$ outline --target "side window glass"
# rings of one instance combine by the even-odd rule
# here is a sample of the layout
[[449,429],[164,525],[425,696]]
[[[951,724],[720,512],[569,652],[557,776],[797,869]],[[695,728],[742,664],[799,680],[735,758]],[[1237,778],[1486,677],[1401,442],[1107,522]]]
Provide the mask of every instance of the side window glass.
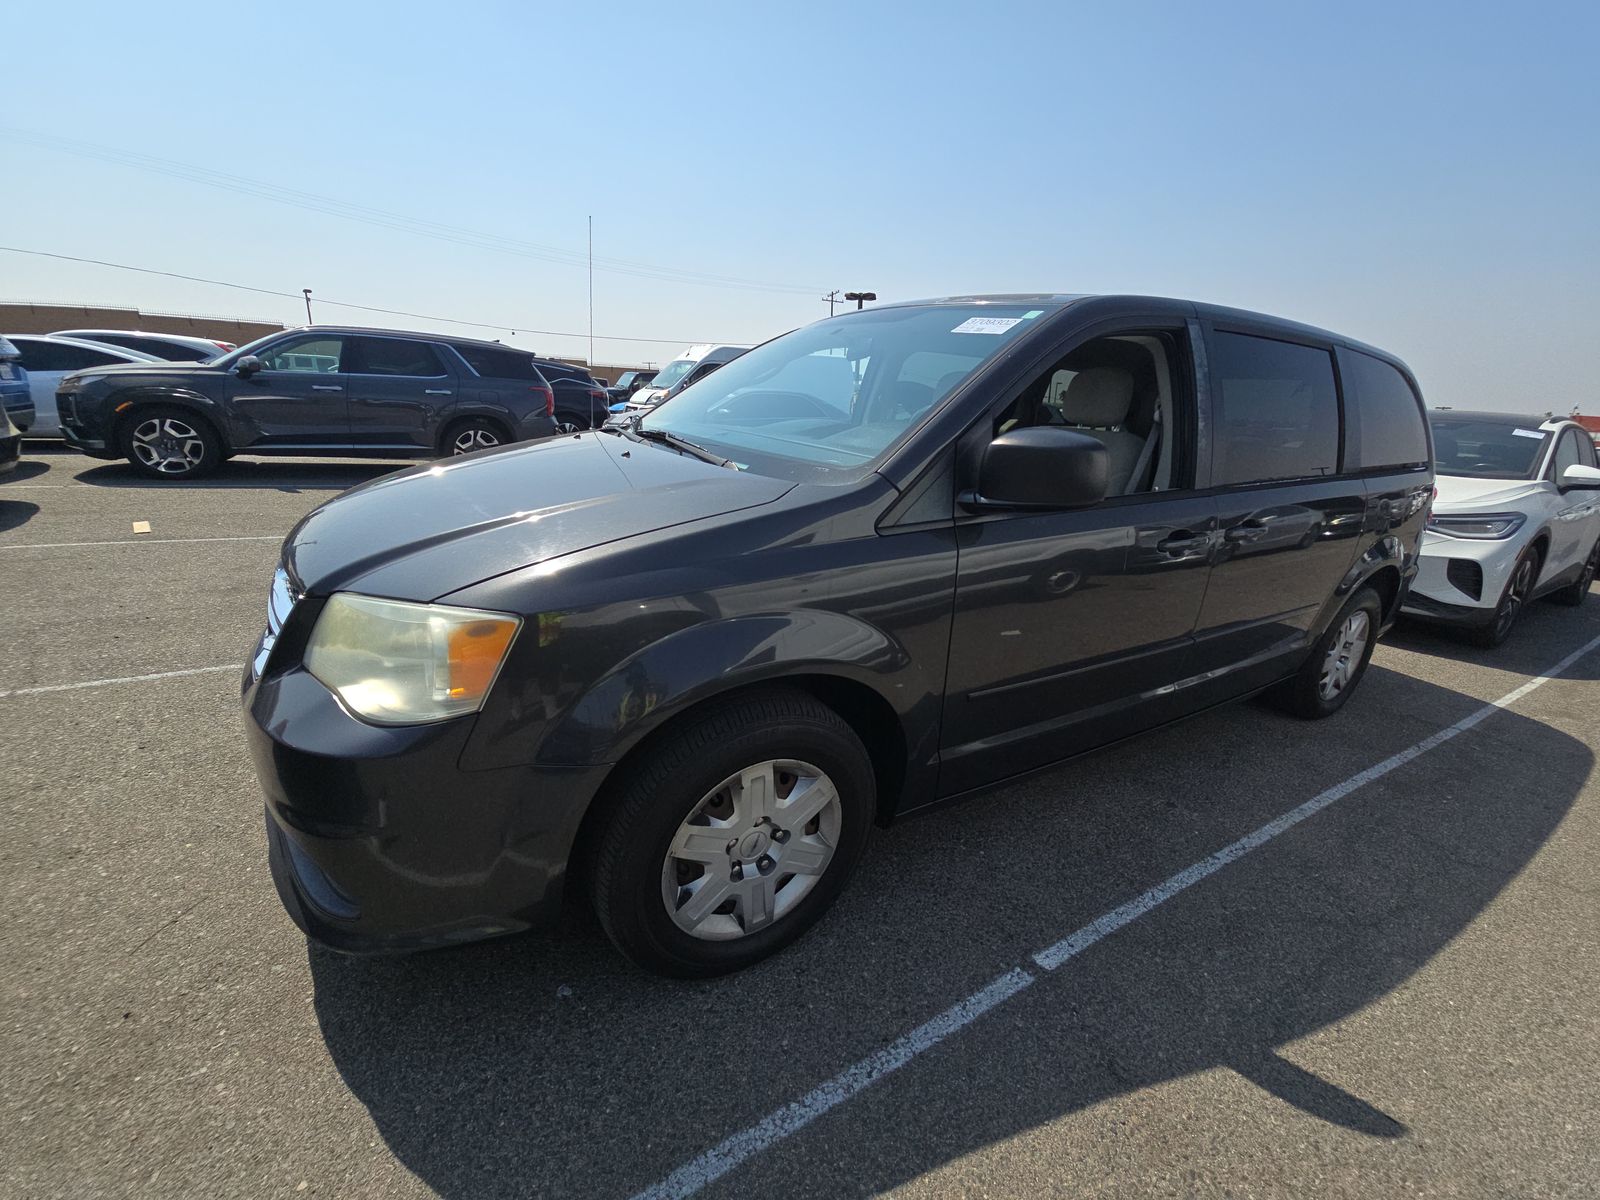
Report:
[[348,370],[365,374],[396,376],[433,377],[443,376],[446,372],[434,350],[428,344],[397,339],[360,337],[356,339],[351,362],[347,366]]
[[1394,366],[1364,353],[1340,349],[1339,358],[1346,405],[1346,468],[1400,467],[1426,463],[1428,455],[1423,412],[1408,382]]
[[15,343],[17,349],[21,351],[19,362],[23,369],[33,372],[41,372],[67,369],[63,353],[64,347],[51,343],[20,340]]
[[1569,428],[1562,435],[1557,444],[1548,477],[1559,485],[1564,471],[1570,466],[1579,465],[1588,465],[1581,456],[1582,452],[1576,431]]
[[1331,356],[1329,351],[1257,336],[1219,332],[1213,336],[1214,353],[1211,365],[1215,411],[1213,483],[1223,485],[1327,475],[1337,471],[1339,444],[1339,412]]
[[342,338],[320,336],[293,340],[272,347],[259,354],[265,369],[298,374],[335,374],[341,371]]
[[1128,333],[1094,339],[1077,348],[1029,383],[994,423],[995,435],[1028,426],[1056,425],[1101,441],[1108,453],[1108,496],[1128,495],[1188,486],[1191,477],[1184,449],[1192,393],[1187,383],[1186,335],[1174,332]]

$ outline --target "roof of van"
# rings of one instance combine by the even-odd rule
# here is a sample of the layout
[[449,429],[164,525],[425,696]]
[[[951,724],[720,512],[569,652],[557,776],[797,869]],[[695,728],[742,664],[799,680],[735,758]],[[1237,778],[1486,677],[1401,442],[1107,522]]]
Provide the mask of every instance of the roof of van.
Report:
[[[1178,298],[1125,294],[1051,293],[1008,293],[960,295],[883,303],[859,311],[868,312],[878,309],[922,306],[1025,305],[1053,313],[1077,304],[1136,305],[1142,302],[1161,307],[1177,306],[1191,310],[1195,316],[1224,324],[1231,320],[1273,326],[1280,330],[1337,344],[1372,354],[1410,371],[1404,362],[1391,352],[1322,328],[1270,314]],[[857,315],[852,311],[840,315],[847,317]]]

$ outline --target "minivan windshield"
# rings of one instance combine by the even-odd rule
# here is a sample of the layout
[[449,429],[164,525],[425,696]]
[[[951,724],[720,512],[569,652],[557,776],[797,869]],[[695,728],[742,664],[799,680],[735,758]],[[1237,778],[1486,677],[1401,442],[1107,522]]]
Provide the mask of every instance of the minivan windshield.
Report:
[[689,373],[697,363],[697,359],[684,358],[671,361],[659,371],[648,386],[668,389]]
[[1436,474],[1485,479],[1533,479],[1550,433],[1539,428],[1544,418],[1491,417],[1478,414],[1430,413],[1435,453]]
[[[741,465],[790,477],[867,469],[923,415],[944,400],[983,363],[1018,337],[1042,311],[1021,305],[943,304],[866,310],[818,322],[757,347],[689,387],[642,418],[641,425],[685,438]],[[662,386],[666,371],[654,383]]]

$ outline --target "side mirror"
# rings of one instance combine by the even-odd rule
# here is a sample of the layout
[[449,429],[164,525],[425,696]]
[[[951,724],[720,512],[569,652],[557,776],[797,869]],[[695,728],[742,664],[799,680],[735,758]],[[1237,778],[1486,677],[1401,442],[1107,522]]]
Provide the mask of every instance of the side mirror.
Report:
[[1581,465],[1572,465],[1563,471],[1560,480],[1560,485],[1563,489],[1572,488],[1593,490],[1600,489],[1600,469]]
[[235,363],[234,371],[241,378],[249,378],[264,369],[264,365],[261,359],[254,355],[245,355]]
[[1092,437],[1053,425],[1013,429],[995,437],[985,448],[979,470],[977,491],[963,495],[962,504],[969,509],[1017,508],[1034,509],[1071,509],[1091,506],[1105,499],[1108,489],[1108,455],[1104,444]]

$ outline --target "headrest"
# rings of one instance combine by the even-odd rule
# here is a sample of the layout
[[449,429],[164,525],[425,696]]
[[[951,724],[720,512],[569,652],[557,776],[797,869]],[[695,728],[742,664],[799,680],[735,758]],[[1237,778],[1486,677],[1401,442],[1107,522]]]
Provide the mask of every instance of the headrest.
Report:
[[1093,367],[1078,372],[1072,379],[1062,400],[1062,413],[1067,423],[1093,427],[1117,426],[1125,422],[1131,405],[1133,384],[1131,373],[1115,367]]

